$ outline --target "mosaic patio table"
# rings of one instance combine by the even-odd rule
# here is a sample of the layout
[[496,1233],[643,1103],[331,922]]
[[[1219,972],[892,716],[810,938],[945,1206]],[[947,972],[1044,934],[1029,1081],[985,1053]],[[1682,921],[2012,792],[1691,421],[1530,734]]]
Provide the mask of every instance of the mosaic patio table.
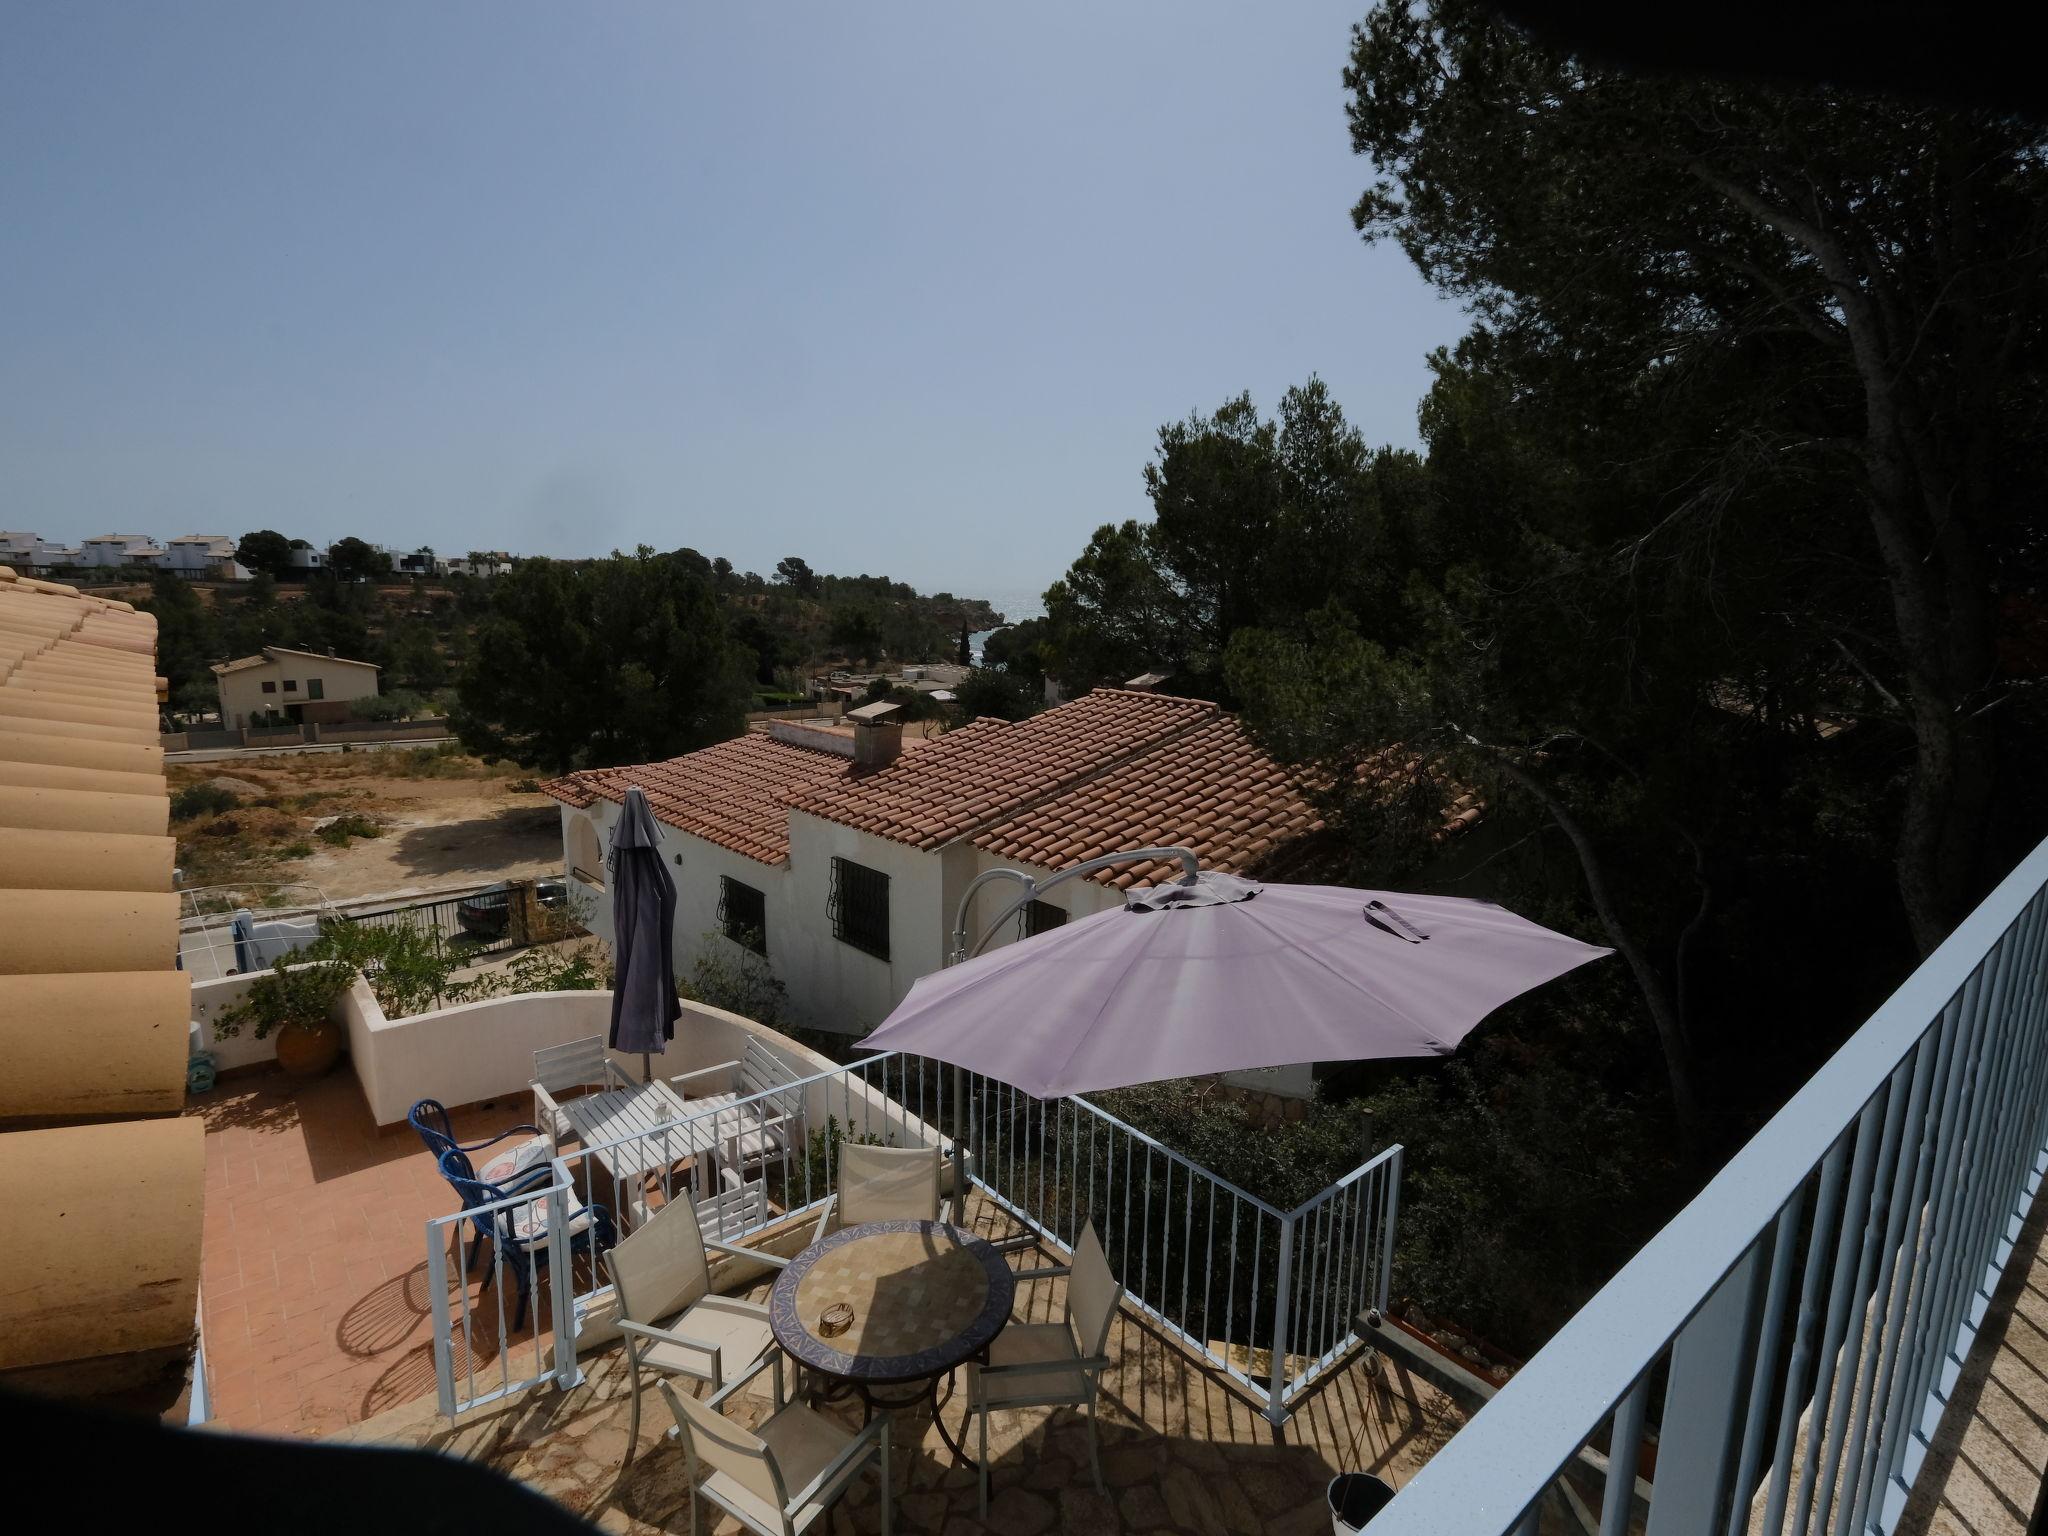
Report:
[[[845,1227],[805,1249],[778,1275],[769,1302],[772,1329],[779,1344],[801,1366],[840,1385],[834,1396],[858,1393],[867,1412],[931,1401],[935,1427],[958,1461],[973,1464],[940,1417],[939,1388],[963,1362],[984,1358],[990,1343],[1008,1322],[1014,1298],[1015,1276],[996,1248],[960,1229],[932,1221],[894,1220]],[[842,1303],[852,1308],[853,1321],[846,1331],[827,1337],[819,1324],[827,1308]],[[875,1388],[920,1382],[911,1394],[884,1398]]]

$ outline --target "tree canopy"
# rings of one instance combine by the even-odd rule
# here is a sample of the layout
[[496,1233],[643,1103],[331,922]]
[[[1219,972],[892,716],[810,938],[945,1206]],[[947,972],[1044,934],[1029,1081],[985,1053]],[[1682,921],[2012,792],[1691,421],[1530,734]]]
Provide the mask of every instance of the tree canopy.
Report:
[[334,578],[344,581],[372,581],[391,575],[392,561],[390,556],[361,539],[351,536],[337,541],[327,550],[327,570]]
[[251,572],[264,574],[274,578],[283,578],[291,569],[292,540],[274,530],[264,529],[246,533],[237,544],[236,560]]
[[1176,692],[1228,699],[1223,653],[1235,631],[1339,599],[1377,614],[1391,598],[1384,500],[1404,502],[1416,495],[1420,467],[1413,455],[1389,450],[1369,451],[1319,378],[1285,393],[1276,419],[1262,418],[1248,394],[1227,401],[1214,412],[1163,426],[1144,478],[1154,518],[1099,528],[1078,560],[1048,591],[1042,666],[1070,688],[1117,682],[1154,669],[1172,674]]
[[460,675],[454,725],[470,750],[555,771],[668,758],[738,734],[753,693],[755,658],[729,635],[708,571],[678,554],[663,555],[644,548],[634,555],[574,564],[534,558],[491,583],[489,612],[478,628],[474,652]]
[[[2048,247],[2048,143],[2039,127],[1996,112],[1953,110],[1837,91],[1633,77],[1533,44],[1466,0],[1378,5],[1356,30],[1347,81],[1353,145],[1378,171],[1353,213],[1367,239],[1395,239],[1430,280],[1471,305],[1480,322],[1456,362],[1487,375],[1518,447],[1558,469],[1549,509],[1514,507],[1519,529],[1681,578],[1723,613],[1763,616],[1834,706],[1896,726],[1911,749],[1893,837],[1899,891],[1918,946],[1931,949],[2001,865],[1988,819],[2015,682],[2001,673],[1996,641],[2001,598],[2038,579],[2035,507],[2043,463],[2041,285]],[[1744,581],[1784,577],[1758,609]]]

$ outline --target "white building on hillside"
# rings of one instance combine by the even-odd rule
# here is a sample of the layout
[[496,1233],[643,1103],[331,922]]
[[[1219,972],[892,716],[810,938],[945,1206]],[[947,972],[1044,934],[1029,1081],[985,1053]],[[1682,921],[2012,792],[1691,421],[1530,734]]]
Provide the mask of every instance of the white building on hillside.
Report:
[[159,562],[159,568],[174,571],[190,579],[211,578],[222,580],[247,580],[248,572],[236,562],[237,542],[223,535],[188,534],[169,541]]
[[[815,727],[781,723],[667,762],[577,773],[542,786],[562,804],[565,870],[592,909],[593,927],[610,937],[604,858],[626,787],[642,787],[667,836],[663,851],[678,885],[677,973],[686,975],[702,946],[757,940],[804,1026],[857,1035],[878,1024],[918,977],[942,967],[958,901],[977,873],[1005,865],[1044,875],[1106,852],[1172,843],[1192,848],[1207,868],[1256,873],[1322,825],[1283,769],[1253,746],[1234,718],[1210,702],[1119,690],[1101,690],[1016,724],[985,719],[922,742],[902,741],[900,726]],[[1032,932],[1121,903],[1124,888],[1168,876],[1171,865],[1119,869],[1056,888],[1019,923]],[[999,885],[978,895],[976,921],[984,924],[1017,892]],[[1461,830],[1480,815],[1469,799],[1446,806],[1447,829]],[[1387,772],[1410,771],[1404,760],[1389,760]]]
[[100,535],[81,541],[79,565],[109,568],[140,565],[155,566],[162,560],[166,551],[147,534],[116,534]]

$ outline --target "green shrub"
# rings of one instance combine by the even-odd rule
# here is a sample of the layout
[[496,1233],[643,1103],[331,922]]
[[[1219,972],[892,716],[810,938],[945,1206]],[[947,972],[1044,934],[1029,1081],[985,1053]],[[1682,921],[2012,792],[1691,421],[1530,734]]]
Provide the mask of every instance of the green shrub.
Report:
[[246,1025],[258,1040],[291,1023],[314,1023],[326,1018],[334,1002],[354,983],[355,967],[341,962],[309,963],[295,957],[288,966],[286,957],[276,960],[270,973],[254,983],[240,1003],[223,1013],[213,1025],[217,1039],[238,1036]]
[[303,859],[312,856],[316,850],[313,844],[304,840],[297,840],[278,849],[276,857],[283,860]]
[[715,932],[706,933],[687,977],[678,977],[677,990],[682,997],[746,1017],[771,1028],[783,1023],[788,1009],[787,989],[762,957]]
[[374,697],[352,701],[351,711],[359,719],[376,722],[393,722],[409,719],[428,712],[425,701],[418,695],[404,690],[396,690]]
[[189,820],[230,810],[239,804],[239,798],[234,792],[209,783],[200,783],[187,786],[172,795],[170,806],[171,815],[174,820]]
[[507,783],[506,788],[508,792],[519,793],[534,793],[539,791],[540,783],[538,779],[529,776],[513,779]]
[[349,813],[337,817],[326,825],[318,829],[317,836],[330,846],[345,847],[353,837],[373,838],[381,836],[384,829],[374,821],[357,813]]
[[436,930],[404,922],[385,927],[343,920],[328,924],[320,940],[304,952],[310,957],[339,960],[363,972],[387,1017],[400,1018],[436,1008],[448,987],[450,974],[461,962],[460,956],[447,949]]

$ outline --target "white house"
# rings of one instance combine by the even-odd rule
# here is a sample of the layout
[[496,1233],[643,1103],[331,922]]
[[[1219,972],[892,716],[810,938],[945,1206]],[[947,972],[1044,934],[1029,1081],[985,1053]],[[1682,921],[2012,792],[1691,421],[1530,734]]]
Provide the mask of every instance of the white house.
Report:
[[[782,723],[667,762],[575,773],[542,786],[562,805],[565,871],[589,907],[593,928],[610,937],[604,857],[626,787],[642,788],[665,832],[663,850],[677,883],[676,964],[686,974],[702,946],[758,941],[802,1025],[856,1035],[878,1023],[919,977],[943,966],[960,896],[979,872],[1001,866],[1042,876],[1104,853],[1173,843],[1193,849],[1207,869],[1267,872],[1322,824],[1283,769],[1254,747],[1235,719],[1210,702],[1119,690],[1099,690],[1022,722],[980,720],[923,742],[901,740],[901,726],[820,727]],[[1059,886],[1018,920],[1017,931],[1036,931],[1119,904],[1126,888],[1168,877],[1177,865],[1127,866]],[[973,936],[1018,890],[1001,882],[977,895]],[[1479,819],[1469,795],[1446,806],[1445,836]],[[1385,773],[1413,772],[1413,763],[1389,756]]]
[[79,565],[108,568],[138,565],[154,566],[162,560],[166,551],[146,534],[104,534],[81,541]]
[[442,562],[444,574],[487,578],[508,574],[512,569],[511,555],[501,551],[473,551],[465,556],[448,558]]
[[189,578],[212,577],[224,580],[247,580],[248,572],[236,562],[236,541],[223,535],[188,534],[171,540],[166,544],[159,565],[163,569],[174,571]]

